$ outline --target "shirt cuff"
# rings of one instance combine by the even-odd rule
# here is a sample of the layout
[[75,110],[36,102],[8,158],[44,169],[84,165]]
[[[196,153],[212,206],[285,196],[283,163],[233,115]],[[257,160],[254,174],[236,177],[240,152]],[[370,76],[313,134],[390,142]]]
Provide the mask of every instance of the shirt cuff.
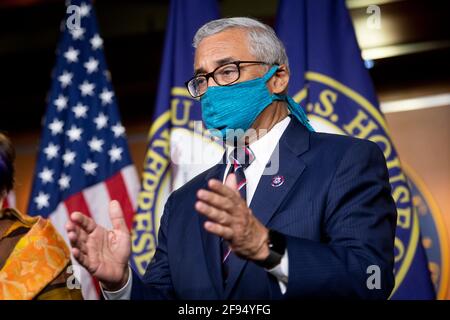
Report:
[[101,290],[105,300],[130,300],[131,296],[132,282],[132,271],[129,265],[129,276],[126,284],[120,289],[116,291],[108,291],[106,290],[100,285]]
[[269,270],[266,269],[267,273],[268,272],[277,278],[280,288],[282,295],[286,292],[287,289],[289,270],[288,255],[287,248],[279,264],[273,268]]

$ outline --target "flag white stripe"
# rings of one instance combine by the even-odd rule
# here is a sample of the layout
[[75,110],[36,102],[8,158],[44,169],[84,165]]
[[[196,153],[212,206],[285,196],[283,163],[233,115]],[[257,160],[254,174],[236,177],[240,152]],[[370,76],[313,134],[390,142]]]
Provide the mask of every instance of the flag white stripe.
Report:
[[125,183],[127,190],[128,196],[132,205],[133,209],[136,210],[137,208],[137,197],[139,192],[140,186],[140,184],[138,176],[134,165],[129,165],[121,170],[121,173]]
[[85,189],[82,193],[84,197],[91,216],[97,224],[98,224],[109,230],[112,229],[112,224],[109,217],[109,203],[111,200],[105,183],[102,182]]
[[99,294],[98,294],[95,286],[94,285],[94,279],[87,270],[83,267],[73,258],[72,259],[72,264],[76,267],[75,270],[75,274],[77,278],[81,279],[81,286],[83,297],[86,300],[98,300],[99,298]]

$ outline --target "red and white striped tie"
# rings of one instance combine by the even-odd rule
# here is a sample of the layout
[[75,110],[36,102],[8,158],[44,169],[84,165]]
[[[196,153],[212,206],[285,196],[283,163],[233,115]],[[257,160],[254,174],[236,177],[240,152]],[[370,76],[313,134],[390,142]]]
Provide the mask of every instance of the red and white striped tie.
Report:
[[[249,147],[245,146],[241,147],[236,147],[233,151],[229,156],[230,169],[227,175],[234,173],[236,177],[237,187],[242,198],[246,201],[246,186],[247,182],[244,170],[254,161],[255,157],[253,153]],[[229,272],[229,259],[232,254],[231,250],[227,242],[222,239],[221,238],[222,268],[223,278],[224,282],[224,286],[226,286],[228,276]]]

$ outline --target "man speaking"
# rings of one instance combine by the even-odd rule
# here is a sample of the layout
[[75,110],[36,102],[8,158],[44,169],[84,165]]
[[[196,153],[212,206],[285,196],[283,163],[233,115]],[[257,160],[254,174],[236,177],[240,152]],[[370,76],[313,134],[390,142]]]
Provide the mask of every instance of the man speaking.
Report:
[[300,106],[287,95],[289,80],[288,59],[283,45],[270,27],[250,18],[228,18],[209,22],[198,30],[194,38],[195,56],[193,77],[186,82],[189,93],[201,100],[203,121],[212,134],[224,140],[228,144],[222,162],[199,175],[171,194],[167,201],[161,221],[156,252],[142,280],[129,267],[131,240],[119,203],[114,201],[109,205],[113,230],[107,230],[79,212],[71,213],[71,221],[66,225],[74,257],[100,282],[106,299],[243,299],[342,298],[387,299],[394,285],[393,267],[396,213],[384,157],[377,145],[369,141],[342,136],[314,132]]

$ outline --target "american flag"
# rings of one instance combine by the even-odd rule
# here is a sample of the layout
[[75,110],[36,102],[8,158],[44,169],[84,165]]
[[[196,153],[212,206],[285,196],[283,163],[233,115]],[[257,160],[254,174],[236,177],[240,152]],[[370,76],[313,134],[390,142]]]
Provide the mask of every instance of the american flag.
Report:
[[[77,5],[80,21],[79,28],[69,28],[64,22],[61,39],[57,51],[57,62],[53,74],[52,86],[50,91],[31,196],[28,209],[29,215],[39,215],[49,218],[68,243],[67,234],[64,227],[71,212],[79,211],[91,217],[99,224],[107,228],[111,228],[108,210],[109,201],[114,199],[120,202],[124,211],[127,224],[131,228],[139,187],[139,183],[135,168],[130,157],[124,128],[121,123],[116,101],[113,91],[102,48],[103,41],[98,32],[94,10],[90,1],[72,1],[68,5]],[[99,299],[98,285],[84,269],[74,268],[81,271],[78,275],[81,279],[81,288],[85,299]],[[70,18],[68,12],[65,22]],[[72,258],[74,264],[78,263]]]

